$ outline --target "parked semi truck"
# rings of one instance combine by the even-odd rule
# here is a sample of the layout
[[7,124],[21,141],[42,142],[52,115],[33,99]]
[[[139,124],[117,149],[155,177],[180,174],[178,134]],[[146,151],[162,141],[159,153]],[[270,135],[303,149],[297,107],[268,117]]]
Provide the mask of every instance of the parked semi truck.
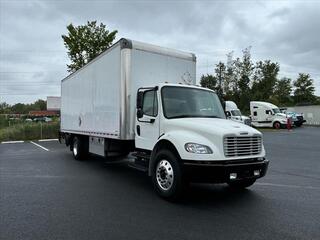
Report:
[[61,81],[61,118],[60,141],[65,143],[70,149],[77,160],[88,159],[88,153],[96,154],[110,159],[109,156],[118,155],[117,159],[126,159],[132,167],[146,172],[151,178],[155,189],[160,196],[169,199],[176,199],[180,197],[186,185],[190,182],[228,183],[232,188],[244,188],[253,184],[257,178],[263,177],[266,173],[268,165],[262,139],[262,133],[246,125],[230,121],[226,119],[222,105],[217,95],[214,91],[196,86],[196,58],[194,54],[169,49],[126,39],[122,39],[83,67]]
[[284,107],[283,107],[281,108],[280,109],[281,113],[285,114],[290,117],[291,117],[293,122],[296,127],[300,127],[307,121],[304,118],[304,117],[303,113],[299,113],[286,110],[288,109]]
[[280,109],[275,105],[271,103],[267,102],[259,101],[251,101],[250,103],[251,121],[252,126],[257,127],[268,127],[278,129],[287,127],[288,119],[289,117],[292,127],[294,123],[291,118],[291,117],[283,113],[281,113]]
[[225,101],[225,111],[227,118],[237,122],[239,122],[250,126],[251,124],[251,119],[248,117],[242,114],[240,110],[236,104],[235,102],[231,101]]

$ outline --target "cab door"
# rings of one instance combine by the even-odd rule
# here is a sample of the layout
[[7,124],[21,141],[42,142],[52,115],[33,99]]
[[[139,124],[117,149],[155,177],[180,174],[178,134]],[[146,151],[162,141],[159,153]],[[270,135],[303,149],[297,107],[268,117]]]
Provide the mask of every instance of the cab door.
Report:
[[272,122],[274,118],[274,114],[273,114],[272,110],[268,109],[266,111],[265,109],[266,118],[266,122],[271,123]]
[[146,149],[148,150],[152,150],[158,139],[159,135],[159,116],[158,111],[159,113],[158,104],[158,88],[148,88],[146,89],[139,89],[137,95],[136,125],[135,128],[135,142],[136,148]]

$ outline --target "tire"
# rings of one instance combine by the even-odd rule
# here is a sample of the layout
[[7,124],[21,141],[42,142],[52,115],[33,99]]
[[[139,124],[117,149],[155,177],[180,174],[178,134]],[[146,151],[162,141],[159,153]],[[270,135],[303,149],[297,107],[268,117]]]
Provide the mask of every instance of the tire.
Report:
[[281,127],[281,126],[280,122],[274,122],[273,124],[273,128],[278,129],[282,128]]
[[77,136],[75,136],[74,138],[73,136],[72,147],[72,151],[73,155],[76,160],[84,160],[85,158],[88,154],[88,145],[85,139]]
[[228,183],[229,187],[231,187],[233,189],[244,189],[248,187],[249,187],[255,183],[256,179],[251,179],[247,180],[241,180],[230,182]]
[[155,156],[154,168],[152,170],[152,176],[151,176],[154,187],[159,196],[167,200],[171,201],[175,201],[180,199],[184,191],[186,185],[183,179],[182,172],[178,157],[169,150],[160,150]]

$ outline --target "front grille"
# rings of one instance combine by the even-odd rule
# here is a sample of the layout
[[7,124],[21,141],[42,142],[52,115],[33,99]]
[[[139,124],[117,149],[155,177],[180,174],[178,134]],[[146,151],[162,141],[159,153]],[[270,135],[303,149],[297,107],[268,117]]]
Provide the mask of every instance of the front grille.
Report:
[[251,126],[251,119],[245,119],[244,123],[247,125]]
[[229,136],[224,138],[224,153],[226,157],[245,156],[247,156],[256,155],[260,153],[262,149],[262,140],[261,136],[245,136],[237,137],[233,136]]
[[297,116],[297,118],[300,122],[301,121],[303,120],[303,116]]

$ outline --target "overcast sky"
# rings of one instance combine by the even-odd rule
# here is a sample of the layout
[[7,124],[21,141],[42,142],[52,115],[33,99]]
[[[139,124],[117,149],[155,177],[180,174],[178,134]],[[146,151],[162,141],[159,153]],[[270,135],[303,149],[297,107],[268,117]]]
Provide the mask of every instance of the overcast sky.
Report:
[[299,72],[310,73],[316,87],[316,94],[320,96],[320,1],[220,1],[133,1],[124,1],[46,0],[40,1],[16,0],[0,1],[0,102],[6,101],[11,104],[19,102],[32,102],[39,98],[46,99],[46,96],[60,96],[60,80],[67,75],[67,67],[68,59],[61,35],[66,33],[66,27],[69,23],[84,24],[88,20],[95,20],[105,23],[110,30],[118,30],[117,40],[123,37],[195,53],[197,57],[197,78],[198,82],[201,75],[213,72],[213,66],[220,61],[226,61],[226,54],[233,50],[235,58],[242,55],[241,50],[252,45],[251,53],[254,60],[270,59],[279,62],[281,67],[280,76],[287,76],[295,79]]

